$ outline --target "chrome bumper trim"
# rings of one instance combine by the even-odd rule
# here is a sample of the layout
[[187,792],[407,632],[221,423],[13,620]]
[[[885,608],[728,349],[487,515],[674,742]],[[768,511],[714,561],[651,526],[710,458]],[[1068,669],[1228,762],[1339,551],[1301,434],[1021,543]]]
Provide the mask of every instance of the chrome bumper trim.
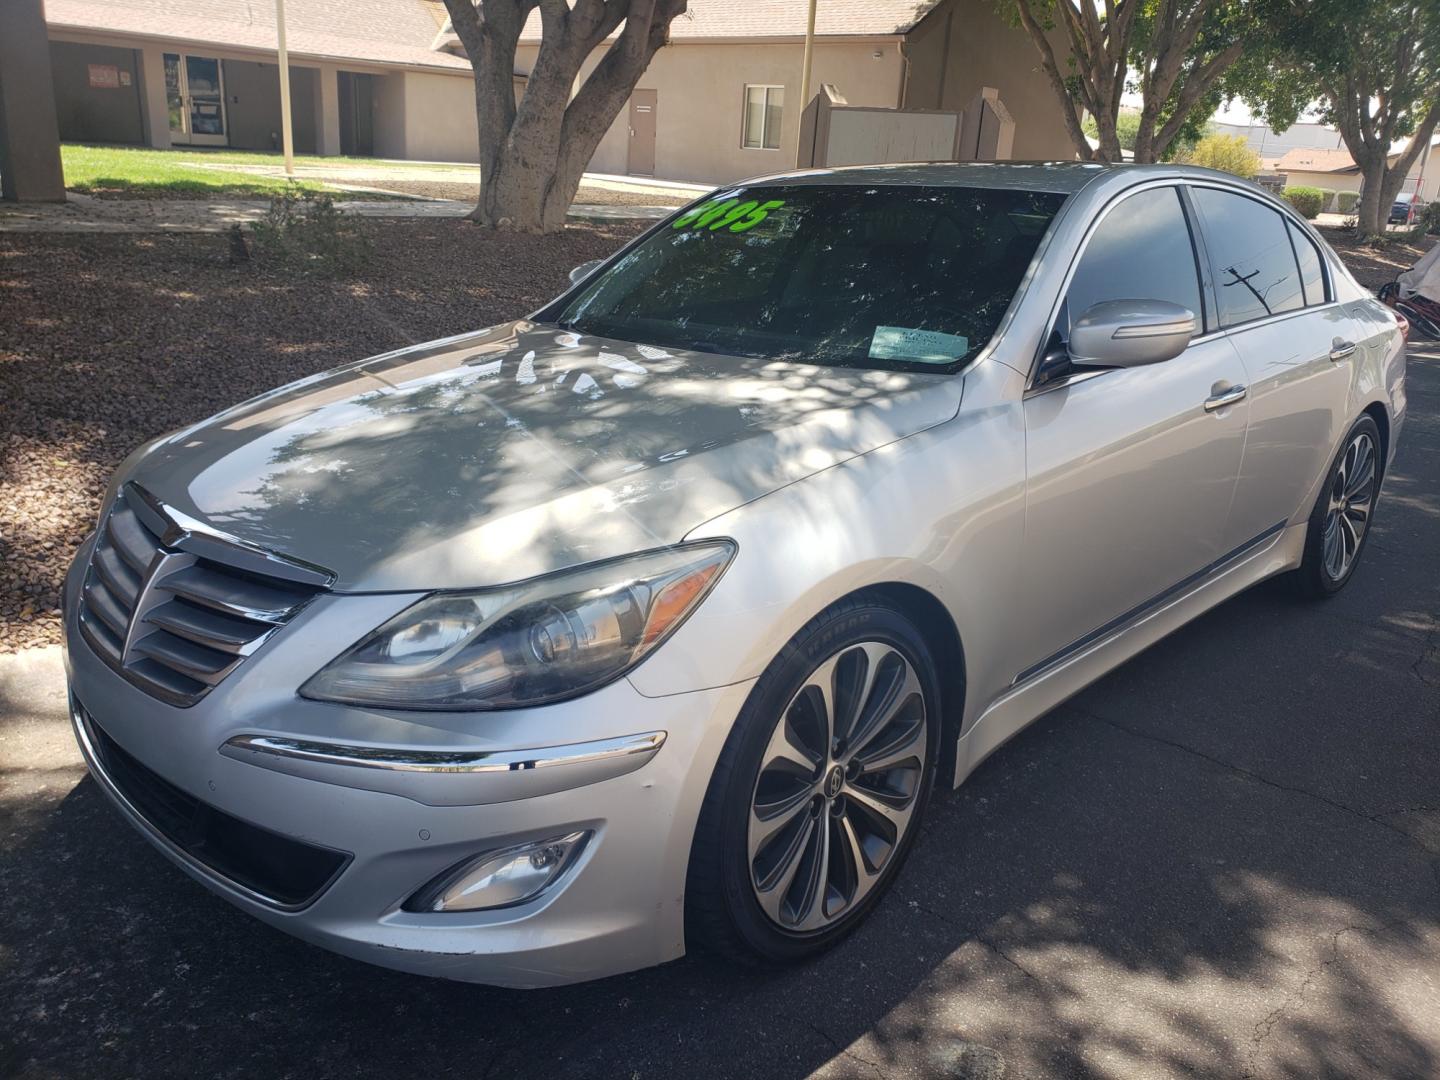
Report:
[[329,783],[391,792],[431,805],[480,804],[511,801],[583,786],[633,772],[648,762],[666,741],[664,730],[542,748],[484,751],[464,748],[373,747],[273,735],[249,734],[233,736],[220,747],[220,754],[250,764]]

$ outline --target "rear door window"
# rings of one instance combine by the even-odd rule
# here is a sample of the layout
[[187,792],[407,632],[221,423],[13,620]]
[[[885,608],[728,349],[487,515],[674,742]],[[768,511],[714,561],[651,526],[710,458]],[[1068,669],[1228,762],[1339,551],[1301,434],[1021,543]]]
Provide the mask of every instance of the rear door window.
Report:
[[1305,301],[1300,272],[1287,230],[1287,224],[1279,212],[1254,199],[1213,188],[1195,187],[1190,194],[1199,211],[1212,268],[1221,327],[1231,327],[1301,308]]

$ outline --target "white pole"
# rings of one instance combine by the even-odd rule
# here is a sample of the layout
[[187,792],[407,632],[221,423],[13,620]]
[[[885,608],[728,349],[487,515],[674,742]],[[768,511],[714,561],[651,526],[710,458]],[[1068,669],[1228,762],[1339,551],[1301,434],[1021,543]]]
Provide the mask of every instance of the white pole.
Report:
[[286,39],[284,0],[276,0],[276,8],[280,93],[282,141],[285,175],[293,179],[294,174],[290,88]]
[[801,112],[808,106],[809,88],[811,77],[816,16],[817,0],[809,0],[807,29],[804,44],[799,107]]

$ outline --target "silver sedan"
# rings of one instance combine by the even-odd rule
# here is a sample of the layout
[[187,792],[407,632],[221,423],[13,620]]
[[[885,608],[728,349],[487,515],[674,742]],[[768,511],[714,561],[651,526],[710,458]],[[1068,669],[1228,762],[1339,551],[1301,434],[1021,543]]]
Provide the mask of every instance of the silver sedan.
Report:
[[834,944],[879,904],[912,847],[935,784],[958,786],[995,748],[1058,703],[1208,608],[1273,575],[1318,600],[1348,585],[1360,561],[1406,409],[1404,341],[1393,314],[1367,294],[1305,221],[1260,189],[1220,174],[1185,168],[1004,164],[873,167],[778,176],[722,190],[662,222],[602,264],[577,268],[568,291],[526,319],[368,359],[282,388],[140,448],[120,469],[66,583],[67,661],[76,734],[96,779],[125,816],[187,874],[269,924],[353,957],[414,972],[514,986],[554,985],[658,964],[699,945],[751,962],[798,961]]

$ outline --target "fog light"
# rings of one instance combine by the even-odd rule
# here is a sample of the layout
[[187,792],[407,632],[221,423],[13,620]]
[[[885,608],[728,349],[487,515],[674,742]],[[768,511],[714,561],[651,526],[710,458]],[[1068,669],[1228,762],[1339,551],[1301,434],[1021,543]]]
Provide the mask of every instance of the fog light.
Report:
[[524,844],[486,853],[444,873],[406,902],[404,910],[430,912],[476,911],[516,905],[531,900],[560,880],[579,855],[591,835],[590,831],[579,831],[563,836]]

